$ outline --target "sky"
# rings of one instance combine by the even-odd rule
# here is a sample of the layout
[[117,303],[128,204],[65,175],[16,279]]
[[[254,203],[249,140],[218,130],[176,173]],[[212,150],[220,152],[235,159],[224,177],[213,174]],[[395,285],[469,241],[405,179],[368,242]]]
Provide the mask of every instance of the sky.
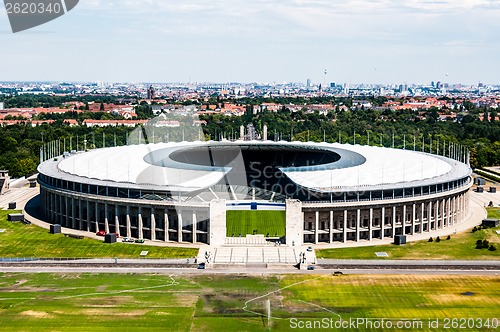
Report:
[[264,83],[305,82],[309,78],[314,82],[407,84],[440,81],[451,83],[476,84],[500,84],[500,0],[261,0],[80,0],[78,6],[60,18],[30,30],[13,34],[4,8],[0,8],[0,81],[92,81],[115,82],[254,82]]

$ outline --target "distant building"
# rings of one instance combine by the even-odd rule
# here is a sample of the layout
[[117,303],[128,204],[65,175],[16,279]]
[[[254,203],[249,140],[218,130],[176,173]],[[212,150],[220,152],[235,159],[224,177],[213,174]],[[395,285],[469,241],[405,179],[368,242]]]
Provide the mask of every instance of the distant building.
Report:
[[10,179],[7,170],[0,170],[0,195],[5,193],[9,188]]
[[154,87],[152,86],[150,86],[147,91],[147,99],[151,99],[150,100],[155,98],[156,97],[156,93]]
[[4,110],[4,103],[2,102],[0,102],[0,110]]
[[254,126],[251,123],[247,125],[247,132],[246,139],[250,141],[257,140],[257,133]]
[[307,79],[306,82],[306,87],[309,88],[311,87],[311,79]]

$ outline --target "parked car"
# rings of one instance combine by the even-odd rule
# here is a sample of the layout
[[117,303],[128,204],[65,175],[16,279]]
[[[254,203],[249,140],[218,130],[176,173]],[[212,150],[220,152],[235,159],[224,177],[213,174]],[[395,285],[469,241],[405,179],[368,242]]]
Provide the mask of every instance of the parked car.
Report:
[[316,268],[312,265],[308,265],[310,266],[307,266],[307,270],[313,270]]
[[133,242],[138,243],[143,243],[146,241],[143,239],[137,239]]
[[312,246],[308,246],[306,250],[310,252],[314,251],[313,250]]
[[199,266],[196,268],[201,269],[205,269],[205,263],[201,263],[197,265]]
[[106,232],[104,231],[99,231],[95,234],[98,236],[105,236],[106,234]]
[[123,237],[122,240],[122,242],[129,242],[133,243],[134,241],[134,239],[129,237]]

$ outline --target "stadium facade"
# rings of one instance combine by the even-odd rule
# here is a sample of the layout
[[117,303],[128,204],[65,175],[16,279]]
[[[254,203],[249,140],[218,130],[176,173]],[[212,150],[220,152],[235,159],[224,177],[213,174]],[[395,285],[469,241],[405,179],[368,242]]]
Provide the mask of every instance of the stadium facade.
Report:
[[130,145],[68,154],[40,163],[38,180],[41,187],[41,199],[45,217],[48,222],[70,228],[94,232],[101,230],[126,236],[167,242],[202,243],[217,245],[252,242],[252,240],[230,238],[226,232],[226,209],[281,209],[286,211],[285,242],[289,245],[367,241],[405,235],[411,240],[411,235],[433,232],[459,224],[467,218],[469,205],[468,192],[472,184],[470,168],[467,164],[467,157],[463,151],[455,151],[452,158],[420,152],[369,146],[316,143],[256,141],[216,142],[211,141]]

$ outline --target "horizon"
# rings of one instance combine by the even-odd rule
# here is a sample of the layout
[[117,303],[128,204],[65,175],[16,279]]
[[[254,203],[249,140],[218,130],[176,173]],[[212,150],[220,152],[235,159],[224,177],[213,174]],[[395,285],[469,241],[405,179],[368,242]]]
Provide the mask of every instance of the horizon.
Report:
[[[301,84],[305,86],[306,82],[298,81],[281,81],[283,82],[274,81],[270,82],[266,81],[230,81],[226,82],[218,81],[201,81],[197,82],[175,81],[166,82],[168,81],[159,82],[149,81],[105,81],[91,80],[87,81],[69,80],[17,80],[0,81],[1,84],[72,84],[76,85],[81,84],[96,84],[100,83],[105,84],[153,85],[172,85],[176,84],[183,85],[207,85],[211,84],[224,85],[282,85]],[[496,83],[483,82],[481,81],[469,84],[470,83],[440,81],[424,82],[390,82],[386,83],[366,82],[354,82],[352,83],[328,81],[328,84],[333,83],[338,84],[346,84],[352,86],[358,86],[362,85],[371,86],[397,86],[403,84],[410,86],[430,86],[432,82],[445,84],[451,87],[457,85],[461,85],[464,87],[472,87],[482,83],[485,86],[500,86],[500,82]],[[311,86],[323,84],[326,82],[315,81],[311,81]]]

